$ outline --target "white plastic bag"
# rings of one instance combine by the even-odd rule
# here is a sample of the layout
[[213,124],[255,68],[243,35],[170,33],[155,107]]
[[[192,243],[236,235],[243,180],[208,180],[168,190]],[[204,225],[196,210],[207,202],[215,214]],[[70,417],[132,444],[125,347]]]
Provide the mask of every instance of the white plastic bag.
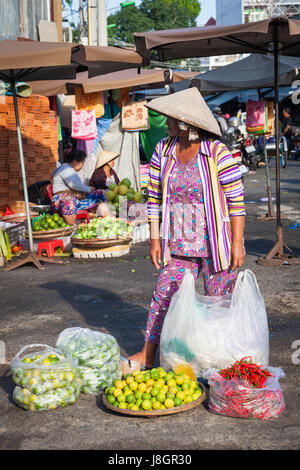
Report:
[[266,368],[272,375],[272,377],[268,377],[263,388],[254,388],[245,380],[239,377],[235,377],[230,380],[226,380],[217,372],[210,368],[204,375],[207,380],[210,387],[209,402],[209,410],[214,413],[233,417],[244,418],[275,419],[281,414],[285,407],[285,402],[283,393],[279,383],[279,379],[285,377],[285,374],[281,368],[268,367]]
[[222,297],[204,296],[195,292],[195,286],[193,274],[188,269],[180,288],[173,297],[163,325],[160,343],[160,361],[162,366],[167,369],[171,368],[177,363],[189,362],[197,376],[201,376],[205,370],[212,368],[223,368],[246,356],[252,356],[254,362],[267,367],[269,360],[269,335],[265,305],[254,274],[249,269],[239,273],[233,294],[228,294]]
[[116,340],[113,336],[86,328],[75,327],[66,329],[60,333],[56,345],[64,354],[70,354],[79,361],[79,365],[77,369],[79,377],[82,383],[81,390],[83,393],[92,394],[99,392],[112,384],[114,380],[121,378],[122,372],[120,353],[120,349]]
[[13,397],[15,402],[24,409],[33,411],[38,410],[49,410],[75,402],[77,400],[80,390],[80,381],[77,376],[77,370],[78,360],[70,356],[66,357],[58,350],[47,345],[41,344],[31,344],[23,347],[11,362],[11,369],[13,381],[17,386],[14,390]]

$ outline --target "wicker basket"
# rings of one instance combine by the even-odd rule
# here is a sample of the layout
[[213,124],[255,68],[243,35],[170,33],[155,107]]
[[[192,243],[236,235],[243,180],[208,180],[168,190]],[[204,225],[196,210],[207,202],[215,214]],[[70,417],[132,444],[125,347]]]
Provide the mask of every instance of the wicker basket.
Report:
[[[15,201],[9,201],[8,204],[8,208],[13,212],[16,214],[19,213],[24,213],[26,212],[25,201],[19,200]],[[34,208],[36,204],[29,202],[29,206],[30,208]]]
[[206,390],[205,386],[201,383],[199,383],[202,389],[202,394],[200,398],[188,404],[187,404],[172,408],[163,410],[135,411],[136,410],[122,409],[117,407],[109,403],[106,397],[105,393],[103,393],[102,398],[103,403],[106,408],[117,413],[130,416],[143,417],[150,418],[157,417],[166,416],[183,412],[194,408],[203,402],[206,398]]

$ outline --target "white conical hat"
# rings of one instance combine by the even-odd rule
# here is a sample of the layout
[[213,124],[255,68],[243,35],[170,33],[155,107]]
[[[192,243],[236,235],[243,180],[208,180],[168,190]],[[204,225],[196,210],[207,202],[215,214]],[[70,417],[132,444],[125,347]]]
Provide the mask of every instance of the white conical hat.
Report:
[[97,169],[102,166],[120,156],[120,153],[106,150],[100,150],[97,156],[97,161],[95,169]]
[[193,87],[188,89],[171,94],[167,96],[160,97],[152,100],[144,105],[160,114],[171,117],[220,136],[222,135],[218,124],[211,111],[197,88]]

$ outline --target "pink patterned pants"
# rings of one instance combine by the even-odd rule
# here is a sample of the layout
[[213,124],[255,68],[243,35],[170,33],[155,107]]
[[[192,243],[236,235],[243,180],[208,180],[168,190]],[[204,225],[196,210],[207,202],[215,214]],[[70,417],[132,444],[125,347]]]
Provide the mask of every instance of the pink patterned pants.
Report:
[[218,273],[213,272],[212,258],[200,258],[178,257],[172,256],[170,264],[162,269],[152,299],[147,321],[145,341],[157,344],[159,344],[161,331],[164,319],[174,294],[180,287],[184,276],[185,270],[189,269],[193,274],[196,280],[201,270],[203,278],[205,295],[210,296],[221,296],[228,293],[232,293],[236,282],[237,274],[237,270],[233,270],[229,269]]

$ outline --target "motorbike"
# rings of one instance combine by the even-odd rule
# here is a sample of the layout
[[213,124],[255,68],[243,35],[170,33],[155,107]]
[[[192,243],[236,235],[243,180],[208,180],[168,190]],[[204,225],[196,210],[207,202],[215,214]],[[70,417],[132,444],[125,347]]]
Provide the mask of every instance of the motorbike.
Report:
[[300,127],[298,126],[292,126],[293,135],[292,138],[292,147],[290,153],[290,158],[293,160],[298,160],[300,157]]
[[235,161],[240,167],[241,172],[243,176],[248,173],[249,170],[255,170],[257,163],[260,158],[258,153],[255,147],[253,139],[248,135],[245,129],[245,126],[241,126],[240,121],[240,113],[235,117],[233,117],[228,120],[228,128],[225,134],[225,142],[227,146],[230,150]]
[[262,159],[257,150],[255,139],[253,135],[249,135],[242,141],[241,145],[243,156],[243,161],[245,165],[249,167],[250,170],[255,171],[257,167],[258,162]]

